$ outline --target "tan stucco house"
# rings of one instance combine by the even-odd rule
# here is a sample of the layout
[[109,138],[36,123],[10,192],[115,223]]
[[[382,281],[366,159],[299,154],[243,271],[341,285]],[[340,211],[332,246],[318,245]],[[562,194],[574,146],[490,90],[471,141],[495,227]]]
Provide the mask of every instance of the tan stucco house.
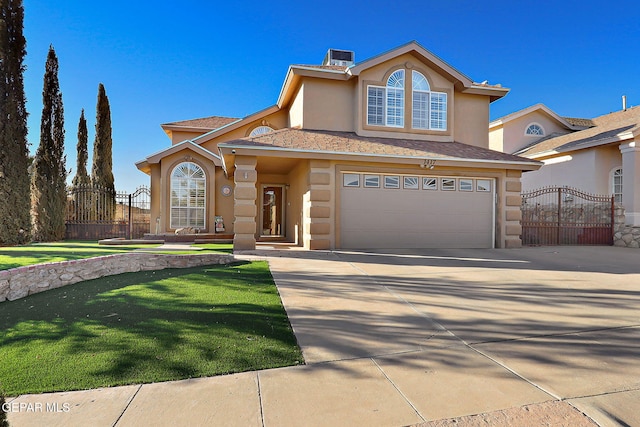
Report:
[[253,249],[260,240],[284,240],[310,249],[460,247],[520,247],[520,179],[523,172],[537,170],[541,163],[488,148],[489,104],[509,93],[507,88],[475,82],[414,41],[359,63],[354,62],[354,52],[330,49],[321,65],[290,65],[275,105],[241,119],[216,116],[161,125],[171,140],[171,145],[135,164],[151,178],[152,232],[162,234],[189,227],[204,233],[223,231],[233,235],[234,249]]
[[613,194],[616,200],[624,206],[627,225],[640,226],[640,107],[627,108],[591,119],[562,118],[543,104],[537,104],[491,122],[489,126],[489,146],[493,149],[544,162],[544,166],[537,171],[525,174],[522,179],[523,190],[531,190],[547,186],[570,186],[593,194]]

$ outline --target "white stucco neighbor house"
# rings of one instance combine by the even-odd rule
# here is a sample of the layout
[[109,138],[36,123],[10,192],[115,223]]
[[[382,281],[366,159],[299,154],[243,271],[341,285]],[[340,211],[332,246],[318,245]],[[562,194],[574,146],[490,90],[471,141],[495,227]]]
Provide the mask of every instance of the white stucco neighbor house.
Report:
[[591,119],[579,119],[560,116],[542,104],[537,104],[493,121],[489,124],[489,148],[543,162],[544,167],[522,175],[522,186],[524,191],[555,185],[570,186],[593,194],[612,194],[625,209],[626,224],[640,227],[640,107],[627,108]]

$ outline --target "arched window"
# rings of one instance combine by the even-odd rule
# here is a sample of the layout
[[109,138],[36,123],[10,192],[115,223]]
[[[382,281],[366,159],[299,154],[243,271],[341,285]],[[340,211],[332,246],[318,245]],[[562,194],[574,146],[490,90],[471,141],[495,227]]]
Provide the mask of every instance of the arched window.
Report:
[[[405,91],[407,87],[406,72],[403,68],[393,72],[388,78],[385,86],[368,85],[367,90],[367,124],[371,125],[404,128],[405,124]],[[427,78],[420,72],[412,70],[411,75],[411,84],[412,104],[410,121],[413,129],[438,130],[447,131],[447,93],[432,91]]]
[[199,228],[205,228],[206,208],[206,178],[204,170],[199,166],[192,162],[183,162],[176,166],[171,175],[171,190],[170,226],[175,229],[188,227]]
[[405,72],[403,68],[392,73],[388,79],[385,87],[377,86],[368,86],[367,97],[367,124],[372,125],[399,127],[404,127],[404,100]]
[[536,123],[532,123],[526,128],[525,135],[530,136],[544,136],[545,132],[541,125],[540,125]]
[[616,203],[622,203],[622,195],[623,183],[622,181],[623,177],[623,173],[622,168],[613,169],[611,183],[612,181],[612,192],[614,199]]
[[263,125],[262,125],[253,129],[250,134],[249,137],[253,137],[269,133],[274,131],[274,129],[269,126]]
[[412,70],[412,128],[420,129],[447,130],[447,94],[439,92],[432,92],[428,81],[424,75],[418,71]]

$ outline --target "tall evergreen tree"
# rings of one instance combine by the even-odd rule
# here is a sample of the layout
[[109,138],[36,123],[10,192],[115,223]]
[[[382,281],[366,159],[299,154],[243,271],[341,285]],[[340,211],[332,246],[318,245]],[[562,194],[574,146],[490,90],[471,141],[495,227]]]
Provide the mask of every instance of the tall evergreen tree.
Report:
[[77,137],[78,138],[77,147],[77,161],[76,174],[73,179],[72,183],[74,186],[79,185],[92,183],[87,171],[88,153],[88,133],[87,124],[84,113],[84,109],[82,109],[79,121]]
[[65,232],[65,217],[67,201],[66,182],[67,175],[64,152],[64,115],[62,97],[58,80],[58,59],[52,46],[48,53],[45,69],[43,93],[43,104],[40,141],[32,167],[32,179],[31,183],[32,205],[33,239],[37,241],[50,241],[63,239]]
[[112,134],[110,108],[109,101],[103,84],[99,83],[96,112],[96,131],[93,150],[93,162],[91,175],[92,183],[96,186],[98,186],[105,190],[104,197],[98,198],[96,207],[98,219],[103,220],[112,220],[115,213],[115,192],[114,179],[112,171]]
[[23,77],[25,67],[23,63],[26,52],[26,40],[23,34],[24,13],[22,0],[0,0],[0,244],[9,245],[26,243],[30,237],[30,206],[27,133],[27,116]]

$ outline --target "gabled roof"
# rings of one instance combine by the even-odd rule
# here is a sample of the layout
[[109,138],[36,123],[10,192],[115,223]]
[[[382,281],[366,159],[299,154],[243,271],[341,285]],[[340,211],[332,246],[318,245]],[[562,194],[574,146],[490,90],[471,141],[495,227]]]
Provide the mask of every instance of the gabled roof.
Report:
[[285,106],[292,97],[291,88],[295,87],[295,83],[300,76],[305,76],[343,80],[347,80],[358,76],[362,71],[407,53],[411,53],[415,55],[422,61],[434,68],[438,73],[452,82],[457,89],[464,93],[486,95],[490,97],[491,102],[503,97],[510,91],[500,85],[490,85],[486,82],[476,83],[467,76],[425,48],[415,41],[413,41],[348,67],[321,65],[290,65],[276,104],[280,107]]
[[509,122],[527,115],[534,112],[539,111],[547,115],[558,122],[562,126],[570,130],[581,130],[593,124],[589,119],[566,118],[559,115],[542,103],[539,103],[512,113],[497,119],[489,123],[489,129],[491,129],[505,124]]
[[220,156],[199,145],[195,144],[191,140],[186,140],[148,156],[147,158],[136,163],[136,167],[140,170],[146,173],[149,173],[150,165],[159,163],[161,159],[167,156],[181,151],[187,149],[199,154],[211,161],[217,166],[221,166],[222,164]]
[[640,133],[640,106],[600,116],[591,120],[594,126],[586,129],[563,135],[546,137],[520,150],[517,154],[531,158],[536,158],[614,143],[618,143],[633,138],[635,134]]
[[382,161],[395,161],[402,158],[410,159],[416,163],[425,160],[464,162],[471,162],[478,166],[483,163],[490,164],[494,163],[518,165],[520,170],[535,170],[541,166],[539,162],[513,155],[456,142],[422,141],[417,140],[373,137],[364,137],[351,132],[307,130],[288,128],[257,136],[229,141],[218,145],[221,154],[227,155],[236,150],[246,149],[265,152],[274,151],[281,155],[285,153],[306,153],[315,156],[323,155],[342,156],[360,156],[375,157]]
[[167,123],[160,125],[164,129],[180,129],[184,130],[188,129],[207,130],[213,130],[238,120],[238,118],[234,118],[218,116],[211,116],[209,117],[199,118],[174,122]]

